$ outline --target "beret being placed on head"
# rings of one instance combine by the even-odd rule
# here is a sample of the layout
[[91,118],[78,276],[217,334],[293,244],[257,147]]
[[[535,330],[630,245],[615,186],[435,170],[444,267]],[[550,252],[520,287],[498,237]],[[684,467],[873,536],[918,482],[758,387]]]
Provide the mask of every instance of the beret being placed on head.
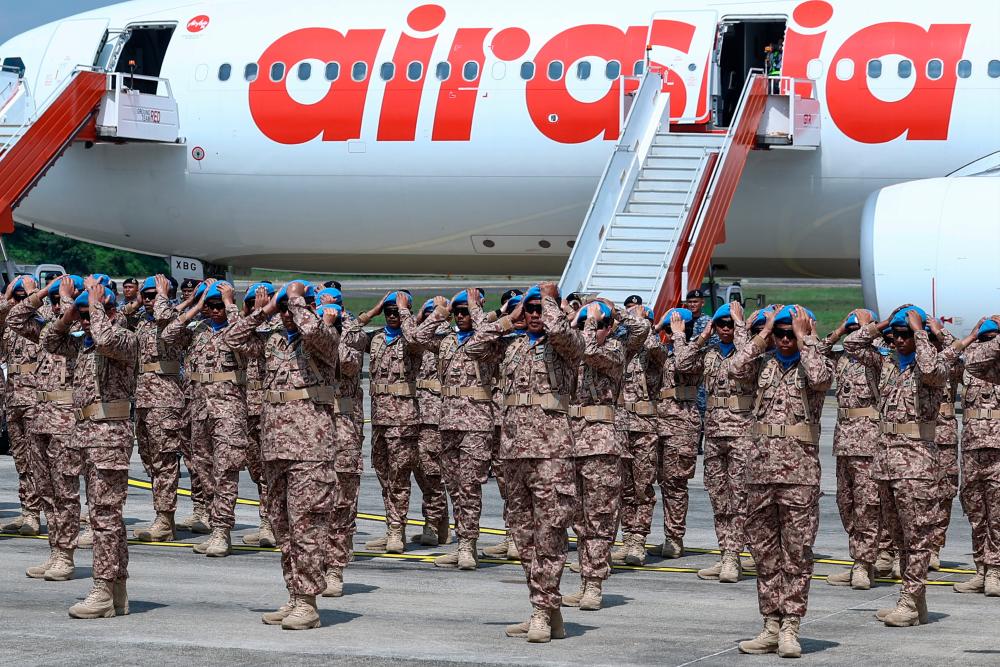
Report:
[[[84,289],[82,277],[75,275],[70,275],[70,277],[76,290],[81,291]],[[53,283],[49,288],[47,293],[50,295],[58,294],[61,281]]]
[[333,310],[339,314],[343,314],[343,307],[338,304],[327,303],[319,305],[316,310],[317,314],[321,317],[329,310]]
[[664,325],[668,325],[674,312],[678,313],[683,321],[686,323],[693,321],[693,313],[689,309],[683,308],[673,308],[668,310],[661,322]]
[[908,326],[907,319],[907,313],[914,310],[920,317],[922,323],[926,324],[927,320],[927,312],[917,306],[909,306],[902,309],[893,316],[889,323],[890,327],[904,327]]
[[980,327],[978,331],[977,336],[982,336],[986,334],[993,332],[1000,332],[1000,325],[996,324],[998,323],[992,319],[987,319]]
[[[451,307],[462,305],[468,305],[468,290],[464,290],[458,294],[451,303]],[[485,293],[482,289],[476,288],[480,296],[480,302],[485,298]]]
[[214,299],[221,299],[222,295],[220,289],[221,284],[232,286],[228,281],[217,281],[210,286],[205,294],[205,299],[206,301]]
[[[851,313],[848,317],[845,323],[846,326],[854,326],[861,325],[855,313]],[[876,313],[869,309],[863,309],[871,315],[873,321],[877,321],[878,317]]]
[[648,306],[643,306],[643,311],[644,317],[648,320],[652,322],[654,319],[654,312],[652,308]]
[[[611,308],[606,303],[599,301],[594,301],[600,308],[602,316],[602,320],[606,320],[610,319],[612,312]],[[589,309],[591,304],[587,304],[586,306],[580,309],[576,320],[578,324],[584,322],[587,318]]]
[[276,290],[273,284],[265,282],[258,282],[249,286],[249,287],[246,293],[245,299],[255,299],[257,290],[260,288],[264,288],[268,296],[272,296],[275,294]]
[[[76,307],[89,307],[89,294],[87,291],[83,291],[74,301]],[[105,305],[113,305],[116,301],[115,296],[109,289],[105,288],[103,299]]]
[[296,279],[285,284],[277,293],[277,300],[280,301],[288,299],[287,289],[289,285],[297,283],[303,285],[305,289],[304,299],[309,300],[315,300],[315,290],[312,284],[306,280]]
[[712,317],[712,322],[725,318],[732,318],[731,307],[729,303],[726,303],[718,308],[715,312]]
[[817,320],[811,310],[802,306],[790,305],[784,307],[776,315],[774,320],[775,324],[791,324],[793,319],[795,309],[802,309],[812,321]]
[[340,289],[333,287],[329,287],[319,291],[318,291],[315,298],[318,306],[320,304],[322,297],[327,296],[333,298],[333,303],[342,305],[343,301],[342,293]]

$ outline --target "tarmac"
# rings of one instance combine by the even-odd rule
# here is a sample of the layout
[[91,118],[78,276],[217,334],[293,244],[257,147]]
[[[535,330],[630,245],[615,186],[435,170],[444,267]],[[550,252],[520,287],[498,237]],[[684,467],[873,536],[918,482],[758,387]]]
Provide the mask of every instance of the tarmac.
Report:
[[[429,558],[451,547],[410,548],[401,558],[365,554],[362,543],[384,533],[383,510],[378,484],[367,459],[359,508],[356,559],[345,572],[345,597],[320,599],[322,629],[296,633],[261,624],[260,613],[277,607],[287,599],[277,553],[241,547],[239,537],[257,526],[256,489],[244,471],[237,510],[236,553],[218,560],[194,554],[189,547],[204,537],[181,533],[177,544],[130,546],[130,616],[95,621],[70,620],[66,609],[89,592],[92,552],[79,549],[75,580],[58,584],[26,578],[24,569],[45,559],[45,539],[0,536],[0,665],[272,664],[313,665],[461,664],[480,665],[690,665],[769,664],[779,657],[739,655],[736,642],[756,635],[760,628],[754,577],[746,576],[736,585],[699,580],[693,572],[716,561],[712,516],[700,468],[691,483],[685,557],[667,561],[651,555],[645,568],[618,568],[605,586],[604,608],[596,613],[564,608],[568,638],[539,646],[503,636],[503,627],[531,615],[522,568],[514,562],[483,561],[478,572],[437,569]],[[888,628],[874,618],[876,608],[894,605],[899,586],[886,580],[866,592],[827,585],[823,578],[844,568],[848,544],[835,505],[834,459],[830,454],[835,404],[831,398],[823,412],[821,524],[815,547],[816,573],[802,630],[803,662],[813,665],[995,665],[1000,663],[1000,600],[954,593],[950,584],[970,577],[970,527],[956,500],[941,572],[930,574],[938,584],[928,587],[929,624],[913,628]],[[140,480],[148,479],[135,453],[125,514],[129,530],[152,519],[151,495]],[[12,459],[0,456],[0,515],[7,517],[18,512],[17,483]],[[485,487],[482,526],[502,530],[502,507],[494,479]],[[576,589],[579,576],[566,569],[562,585],[565,593]],[[659,501],[649,544],[662,541]],[[419,492],[414,484],[410,519],[420,520]],[[178,516],[190,513],[190,498],[179,498]],[[482,534],[480,547],[498,541],[495,530]]]

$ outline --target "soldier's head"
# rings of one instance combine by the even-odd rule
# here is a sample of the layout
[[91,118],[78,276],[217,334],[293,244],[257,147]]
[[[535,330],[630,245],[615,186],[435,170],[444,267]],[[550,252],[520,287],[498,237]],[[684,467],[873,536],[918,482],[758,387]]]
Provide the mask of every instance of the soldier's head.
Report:
[[15,280],[11,294],[11,298],[17,303],[25,300],[28,296],[26,288],[24,284],[24,275]]
[[784,306],[775,316],[773,324],[772,335],[773,343],[776,350],[782,355],[786,357],[794,355],[798,350],[798,343],[793,324],[793,319],[796,317],[801,306],[792,306]]
[[132,301],[136,299],[139,287],[139,284],[136,278],[130,277],[123,281],[122,289],[124,298],[129,301]]
[[[896,309],[890,319],[889,326],[894,348],[900,355],[906,356],[914,353],[916,348],[914,326],[922,327],[926,326],[927,318],[926,312],[916,306],[909,305]],[[911,319],[915,324],[911,325]]]
[[[451,311],[455,318],[456,325],[460,331],[471,331],[473,328],[473,322],[470,310],[468,290],[464,290],[456,295],[452,300],[450,306]],[[485,297],[485,291],[478,287],[477,290],[480,304]]]
[[727,303],[719,308],[713,315],[713,331],[719,338],[722,343],[727,345],[733,343],[735,332],[735,323],[732,316],[730,305]]
[[200,281],[192,278],[185,278],[180,285],[181,295],[183,300],[188,300],[198,286]]
[[690,291],[682,305],[692,312],[695,318],[698,318],[701,314],[704,303],[703,293],[697,289]]
[[574,292],[569,294],[566,298],[567,303],[574,312],[579,312],[583,306],[583,297],[579,294]]
[[[278,311],[282,324],[287,331],[292,332],[299,331],[293,315],[289,309],[289,298],[300,296],[304,299],[306,306],[310,309],[315,311],[316,292],[312,284],[307,281],[299,279],[291,281],[281,288],[275,296]],[[268,285],[263,285],[266,290]]]
[[382,312],[387,327],[394,328],[399,328],[401,325],[401,320],[399,298],[401,292],[405,295],[404,300],[408,303],[412,296],[408,290],[402,290],[393,292],[386,296],[382,304]]
[[1000,332],[1000,326],[995,319],[986,319],[980,327],[977,334],[977,342],[987,342],[993,340]]
[[683,321],[685,335],[687,340],[691,340],[693,336],[694,326],[694,315],[689,309],[682,307],[669,309],[665,314],[657,328],[658,331],[663,333],[665,342],[669,345],[673,345],[673,333],[671,323],[675,314],[679,316],[682,323]]
[[[100,304],[90,304],[89,292],[85,290],[74,300],[74,305],[77,317],[76,318],[85,334],[89,335],[91,327],[91,312],[93,307],[100,307]],[[116,300],[114,295],[109,289],[104,288],[101,300],[105,313],[111,318],[115,317],[116,307],[115,309]]]
[[419,324],[423,322],[435,309],[434,298],[425,301],[421,307],[420,311],[416,315],[416,323]]
[[529,289],[524,296],[523,305],[525,328],[528,332],[535,334],[539,334],[544,332],[545,328],[542,316],[542,300],[540,288],[536,285]]
[[220,289],[221,285],[231,285],[225,281],[216,281],[206,288],[204,296],[204,316],[215,324],[225,324],[228,319],[226,308]]
[[268,297],[273,297],[276,291],[272,283],[265,281],[252,284],[248,289],[244,297],[243,304],[244,313],[250,315],[257,306],[256,302],[258,289],[262,287]]

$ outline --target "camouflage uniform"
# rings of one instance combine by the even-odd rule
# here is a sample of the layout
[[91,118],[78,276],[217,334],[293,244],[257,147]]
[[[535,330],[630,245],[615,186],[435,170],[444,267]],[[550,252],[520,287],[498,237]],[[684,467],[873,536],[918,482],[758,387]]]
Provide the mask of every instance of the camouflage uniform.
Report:
[[975,343],[966,350],[964,389],[962,397],[963,412],[962,457],[963,482],[961,500],[972,527],[973,555],[976,563],[992,569],[1000,569],[1000,337],[988,342]]
[[[247,362],[246,372],[247,422],[247,436],[248,444],[246,452],[246,468],[252,480],[256,485],[260,502],[258,512],[259,516],[262,520],[266,517],[267,491],[261,448],[261,428],[264,398],[263,381],[266,371],[263,359],[259,358],[249,358]],[[266,324],[261,327],[262,333],[266,333],[271,328]]]
[[247,407],[245,390],[246,364],[225,342],[227,332],[240,319],[235,305],[226,304],[227,324],[215,332],[209,320],[199,320],[185,326],[179,318],[170,323],[161,334],[164,344],[184,349],[184,375],[190,383],[192,399],[189,405],[191,421],[191,463],[198,471],[213,530],[231,530],[235,523],[235,507],[238,491],[239,473],[245,464],[248,444],[247,429]]
[[[434,310],[416,330],[416,341],[436,353],[436,380],[443,389],[440,404],[440,434],[442,442],[442,462],[454,510],[456,533],[461,540],[478,540],[482,504],[482,487],[488,478],[495,420],[492,391],[493,380],[499,360],[499,344],[494,340],[484,340],[474,343],[470,338],[461,344],[455,331],[441,337],[439,333],[448,318],[448,312],[439,308]],[[486,319],[481,308],[469,305],[474,328],[486,325]]]
[[[545,336],[534,341],[527,335],[509,339],[501,365],[501,382],[504,400],[500,457],[503,462],[507,496],[507,516],[526,576],[531,603],[538,609],[555,610],[561,606],[559,585],[566,557],[567,541],[566,530],[573,519],[577,503],[574,468],[572,431],[567,414],[578,365],[584,351],[583,337],[567,320],[555,298],[542,297]],[[467,345],[499,340],[514,330],[510,318],[504,317],[478,329]]]
[[[324,326],[319,318],[309,310],[302,296],[288,298],[288,307],[298,329],[297,335],[289,336],[284,328],[256,331],[269,317],[259,308],[227,329],[222,338],[227,349],[252,358],[263,358],[266,368],[264,379],[264,406],[262,418],[262,455],[268,491],[267,513],[282,553],[282,569],[287,589],[291,595],[317,596],[326,589],[325,567],[329,551],[331,519],[337,497],[335,464],[339,438],[351,438],[352,434],[338,431],[346,425],[353,431],[352,405],[337,401],[335,388],[338,359],[339,336],[335,328]],[[346,415],[346,420],[336,421],[335,414]]]
[[[45,512],[50,547],[72,551],[76,546],[81,514],[79,482],[80,452],[70,448],[75,421],[72,398],[75,359],[53,354],[39,346],[37,371],[35,375],[38,402],[27,411],[28,435],[31,443],[29,464],[33,474],[34,487],[43,505]],[[51,308],[43,306],[36,311],[27,300],[11,308],[6,324],[11,330],[38,345],[43,329],[52,318]]]
[[667,350],[663,361],[657,412],[660,431],[657,460],[657,478],[660,486],[663,505],[665,542],[673,541],[680,545],[686,531],[686,517],[688,509],[688,482],[695,474],[698,447],[701,435],[701,418],[696,401],[698,389],[703,371],[703,359],[693,344],[687,341],[684,334],[673,335],[673,348]]
[[[448,500],[442,468],[442,438],[439,428],[442,401],[441,392],[442,387],[438,375],[438,361],[436,347],[432,348],[424,347],[417,378],[417,399],[420,415],[420,425],[418,439],[419,464],[413,473],[422,494],[422,515],[428,524],[437,528],[447,521],[448,510],[447,505]],[[442,337],[450,330],[446,324],[437,332]],[[443,533],[440,538],[447,537]]]
[[92,341],[85,336],[71,333],[59,319],[45,327],[40,336],[41,345],[50,353],[66,357],[73,368],[73,404],[76,418],[69,448],[78,453],[65,472],[74,477],[85,476],[91,526],[94,534],[93,555],[93,576],[95,580],[113,581],[127,579],[128,555],[123,509],[127,494],[129,464],[133,443],[133,430],[129,420],[130,404],[135,392],[138,345],[136,334],[111,321],[102,307],[90,307]]
[[747,509],[745,531],[756,565],[759,610],[763,616],[802,617],[806,613],[810,581],[814,566],[812,549],[818,529],[820,482],[820,465],[818,451],[820,428],[819,422],[826,392],[832,384],[833,364],[821,354],[816,336],[806,336],[799,361],[785,369],[774,352],[767,353],[765,339],[756,335],[737,353],[730,368],[730,378],[740,382],[756,381],[757,387],[753,410],[755,439],[747,460]]
[[856,562],[870,566],[875,562],[879,546],[880,525],[879,484],[872,476],[872,464],[879,437],[878,414],[879,381],[878,370],[864,363],[855,356],[832,348],[836,340],[829,335],[820,345],[820,351],[833,361],[838,410],[832,450],[836,458],[837,491],[836,498],[842,523],[848,535],[850,556]]
[[31,446],[28,431],[28,412],[36,403],[36,371],[38,367],[39,345],[14,332],[7,324],[7,317],[16,302],[0,297],[0,360],[6,367],[6,379],[4,383],[3,402],[9,440],[10,450],[18,476],[18,492],[23,514],[37,517],[44,506],[32,481],[32,471],[29,463]]
[[[958,398],[958,387],[962,380],[964,368],[958,355],[953,353],[939,353],[942,362],[946,364],[949,376],[938,415],[935,442],[939,450],[939,462],[942,474],[939,483],[939,511],[933,539],[934,551],[939,553],[946,543],[947,532],[951,517],[954,500],[958,494],[959,484],[959,436],[955,405]],[[940,339],[947,350],[955,341],[955,337],[946,330],[942,330]]]
[[871,345],[879,334],[876,324],[869,324],[848,336],[844,343],[845,351],[880,372],[879,389],[880,436],[872,466],[872,475],[879,483],[884,525],[891,533],[900,553],[903,592],[922,600],[929,563],[933,547],[934,525],[939,513],[939,484],[940,474],[939,451],[934,442],[937,419],[949,373],[924,331],[915,331],[916,361],[901,372],[895,354],[884,356]]

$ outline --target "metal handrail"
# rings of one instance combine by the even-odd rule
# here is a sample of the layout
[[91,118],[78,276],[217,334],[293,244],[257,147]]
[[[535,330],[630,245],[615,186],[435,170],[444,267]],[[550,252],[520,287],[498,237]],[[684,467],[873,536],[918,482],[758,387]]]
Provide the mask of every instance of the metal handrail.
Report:
[[130,80],[136,80],[153,81],[164,84],[166,88],[166,95],[154,94],[159,97],[173,97],[172,90],[169,80],[164,78],[145,75],[134,75],[129,73],[117,72],[108,72],[108,91],[119,90],[134,90],[124,85],[126,78]]
[[14,130],[9,138],[0,148],[0,154],[6,154],[20,138],[29,126],[31,126],[68,87],[75,78],[78,73],[82,71],[97,71],[95,68],[86,66],[77,66],[71,73],[62,80],[44,101],[42,104],[36,104],[32,113],[26,115],[25,120]]
[[16,90],[0,105],[0,116],[4,115],[10,107],[24,96],[27,90],[26,84],[23,79],[18,79],[10,83],[0,93],[0,99],[2,99],[12,87]]

